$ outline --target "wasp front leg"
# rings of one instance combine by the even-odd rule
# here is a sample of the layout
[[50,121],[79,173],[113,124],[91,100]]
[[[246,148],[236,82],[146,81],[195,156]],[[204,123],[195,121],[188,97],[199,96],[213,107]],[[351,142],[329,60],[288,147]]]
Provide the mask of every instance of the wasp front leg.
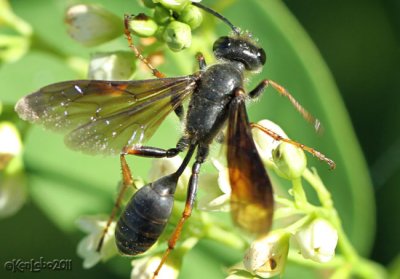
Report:
[[204,71],[206,69],[207,65],[204,57],[202,53],[198,52],[200,53],[197,53],[196,58],[198,62],[200,71]]
[[124,20],[124,32],[130,48],[134,52],[136,57],[142,61],[152,72],[153,75],[158,78],[163,78],[167,76],[161,72],[153,66],[151,64],[141,53],[135,45],[134,45],[130,30],[129,29],[129,22],[132,18],[132,16],[130,15],[125,15]]
[[266,79],[262,81],[248,94],[251,98],[257,98],[268,86],[272,86],[279,94],[287,98],[298,112],[299,112],[306,121],[312,124],[317,132],[320,132],[322,128],[321,126],[321,122],[317,119],[302,106],[289,92],[289,91],[282,86],[275,82],[271,80]]

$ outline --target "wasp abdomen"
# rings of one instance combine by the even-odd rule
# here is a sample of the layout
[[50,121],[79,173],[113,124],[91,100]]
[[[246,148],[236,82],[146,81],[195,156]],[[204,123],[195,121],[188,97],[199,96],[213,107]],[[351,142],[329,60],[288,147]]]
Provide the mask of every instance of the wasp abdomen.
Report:
[[120,252],[127,255],[134,255],[142,253],[148,250],[157,240],[163,231],[167,223],[171,213],[173,205],[173,193],[175,189],[176,182],[172,180],[167,176],[143,187],[132,197],[122,214],[117,224],[115,235],[117,246]]

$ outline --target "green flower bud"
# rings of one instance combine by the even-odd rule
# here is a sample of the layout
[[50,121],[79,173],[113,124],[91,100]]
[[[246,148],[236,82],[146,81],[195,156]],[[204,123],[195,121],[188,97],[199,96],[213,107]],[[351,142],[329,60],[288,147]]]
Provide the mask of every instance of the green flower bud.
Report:
[[191,39],[192,39],[190,26],[184,23],[177,21],[172,21],[167,27],[164,33],[163,37],[166,42],[172,51],[179,51],[185,48],[186,48],[190,47],[191,43]]
[[121,35],[123,31],[123,24],[121,18],[108,11],[101,6],[97,5],[92,5],[78,4],[67,9],[65,21],[68,27],[68,32],[71,37],[80,43],[86,46],[93,46],[101,44],[111,40]]
[[158,26],[156,22],[150,17],[142,13],[141,13],[129,21],[128,26],[130,31],[135,34],[141,37],[148,37],[153,36],[156,32],[158,28]]
[[157,30],[154,36],[160,41],[162,42],[166,41],[164,39],[164,33],[167,27],[166,25],[159,25]]
[[274,162],[280,172],[278,174],[287,179],[291,180],[300,177],[303,173],[306,167],[307,162],[306,157],[303,150],[291,144],[283,142],[272,152]]
[[134,63],[136,58],[133,52],[127,51],[116,51],[118,52],[106,53],[97,53],[92,55],[89,66],[89,72],[88,77],[89,79],[104,80],[126,80],[130,78],[133,74],[136,68]]
[[155,21],[161,24],[164,24],[171,20],[171,11],[160,5],[157,5],[155,8],[154,13],[154,17]]
[[153,2],[159,3],[168,9],[179,12],[183,10],[185,7],[190,1],[188,0],[156,0]]
[[179,16],[178,20],[187,24],[193,29],[197,28],[202,23],[203,17],[202,13],[201,13],[200,9],[195,6],[191,5],[187,5],[183,10]]
[[155,8],[156,6],[156,4],[151,0],[142,0],[143,5],[148,8]]

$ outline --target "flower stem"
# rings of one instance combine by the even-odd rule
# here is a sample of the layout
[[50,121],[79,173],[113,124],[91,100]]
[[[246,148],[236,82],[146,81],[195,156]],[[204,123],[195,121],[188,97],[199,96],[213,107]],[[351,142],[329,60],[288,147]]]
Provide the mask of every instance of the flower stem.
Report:
[[217,224],[213,223],[210,223],[205,225],[205,237],[212,240],[216,241],[229,247],[231,247],[236,250],[244,250],[247,245],[248,245],[246,241],[242,238],[237,236],[238,235],[222,228]]

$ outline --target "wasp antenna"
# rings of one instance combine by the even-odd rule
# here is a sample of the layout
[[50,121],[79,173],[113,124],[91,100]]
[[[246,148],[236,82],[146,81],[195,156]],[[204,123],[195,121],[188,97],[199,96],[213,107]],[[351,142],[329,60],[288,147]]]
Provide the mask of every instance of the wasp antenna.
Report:
[[201,4],[196,2],[192,2],[192,6],[193,5],[204,10],[205,11],[213,15],[221,20],[229,26],[233,31],[236,35],[240,35],[240,29],[232,24],[227,18],[215,11],[210,8],[205,6]]
[[286,89],[282,86],[275,82],[271,80],[265,80],[264,82],[270,85],[280,94],[286,97],[307,122],[311,123],[314,127],[315,131],[318,133],[322,133],[323,129],[322,125],[319,119],[316,118],[303,107]]

